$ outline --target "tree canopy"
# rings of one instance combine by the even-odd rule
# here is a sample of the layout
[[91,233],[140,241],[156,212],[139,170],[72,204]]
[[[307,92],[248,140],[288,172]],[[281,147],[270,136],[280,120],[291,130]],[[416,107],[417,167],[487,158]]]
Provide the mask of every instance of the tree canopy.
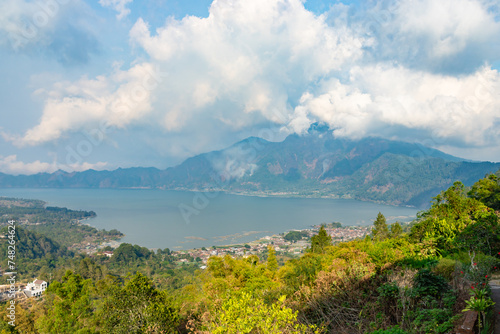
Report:
[[[500,179],[499,175],[491,174],[485,178],[481,179],[474,184],[468,194],[471,197],[478,200],[487,206],[495,210],[500,210]],[[500,175],[500,171],[496,173]]]
[[312,237],[311,240],[311,251],[314,253],[323,253],[326,251],[326,247],[332,245],[332,238],[327,232],[324,225],[322,225],[319,230],[318,234]]
[[379,212],[376,219],[373,224],[372,234],[375,240],[382,240],[386,239],[389,235],[389,230],[388,225],[387,225],[385,216],[380,212]]

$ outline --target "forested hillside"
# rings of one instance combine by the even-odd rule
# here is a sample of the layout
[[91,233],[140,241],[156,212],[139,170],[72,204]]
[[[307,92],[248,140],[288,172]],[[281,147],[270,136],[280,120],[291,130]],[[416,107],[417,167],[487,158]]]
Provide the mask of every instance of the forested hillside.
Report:
[[98,244],[104,241],[109,241],[123,237],[122,233],[116,230],[107,231],[105,230],[99,230],[93,227],[83,224],[82,221],[96,216],[95,212],[91,211],[73,210],[66,208],[47,206],[45,202],[38,200],[30,200],[4,197],[0,197],[0,226],[6,226],[9,220],[14,220],[24,229],[37,232],[51,239],[66,249],[80,250],[84,249],[90,245],[94,247]]
[[1,333],[273,333],[451,333],[463,319],[464,310],[476,310],[481,321],[476,325],[484,330],[491,326],[492,307],[487,282],[492,273],[498,270],[500,259],[500,173],[483,178],[468,189],[459,181],[433,198],[431,209],[423,211],[404,233],[400,224],[387,225],[383,212],[375,218],[372,235],[363,239],[333,245],[330,237],[323,228],[312,238],[310,247],[304,255],[279,266],[275,249],[270,246],[265,262],[256,256],[240,257],[211,257],[204,271],[194,259],[188,259],[186,264],[176,263],[168,249],[153,252],[141,247],[124,244],[114,250],[112,257],[98,256],[91,258],[81,255],[73,259],[60,260],[59,269],[43,299],[17,303],[18,325],[15,329],[8,325],[4,307],[0,311],[4,320],[0,325]]

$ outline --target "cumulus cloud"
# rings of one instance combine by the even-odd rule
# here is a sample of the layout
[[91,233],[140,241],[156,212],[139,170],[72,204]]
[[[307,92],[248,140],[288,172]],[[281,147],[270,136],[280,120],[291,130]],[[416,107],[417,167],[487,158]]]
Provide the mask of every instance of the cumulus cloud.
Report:
[[158,86],[162,79],[161,74],[151,64],[144,63],[136,65],[127,71],[117,70],[112,76],[108,77],[101,76],[94,79],[83,78],[76,82],[63,82],[56,84],[50,91],[40,90],[36,94],[47,96],[42,117],[39,124],[25,133],[23,137],[3,136],[19,145],[35,145],[59,139],[65,133],[98,126],[103,122],[109,127],[123,128],[134,121],[140,120],[151,111],[151,93]]
[[[286,113],[291,99],[300,97],[297,93],[322,76],[334,73],[361,57],[364,39],[341,27],[332,27],[327,24],[324,16],[316,16],[304,8],[301,1],[258,0],[254,1],[213,1],[208,18],[188,16],[181,20],[170,19],[165,26],[158,29],[152,34],[146,22],[140,18],[130,32],[131,41],[142,48],[171,75],[171,85],[164,85],[162,94],[166,102],[164,125],[169,130],[179,129],[200,113],[214,111],[222,122],[239,126],[234,113],[238,111],[246,126],[253,121],[247,114],[256,112],[272,122],[283,122],[286,117],[280,117],[279,113]],[[223,112],[217,103],[228,104],[233,110],[228,114]]]
[[[274,123],[301,134],[314,120],[328,122],[338,136],[357,138],[373,135],[412,140],[418,135],[441,139],[441,144],[485,146],[499,140],[500,80],[498,72],[488,64],[500,59],[499,36],[500,28],[492,3],[485,0],[382,0],[354,8],[337,3],[321,16],[305,10],[302,0],[218,0],[213,2],[206,18],[187,16],[181,19],[169,18],[164,25],[153,30],[145,19],[139,18],[129,32],[131,44],[141,56],[128,70],[117,70],[110,75],[59,83],[49,90],[39,92],[46,100],[40,122],[15,141],[27,145],[36,145],[53,141],[100,122],[124,129],[138,125],[158,129],[179,141],[176,151],[195,153],[206,149],[212,133],[242,133],[266,123]],[[118,9],[118,19],[127,15],[127,1],[101,0],[101,4]]]
[[13,175],[28,175],[46,172],[47,173],[52,173],[58,170],[73,171],[82,171],[90,169],[101,170],[106,168],[107,163],[103,162],[99,162],[94,164],[86,162],[82,163],[77,163],[66,166],[62,166],[55,162],[49,163],[38,160],[32,162],[26,163],[17,159],[17,155],[11,155],[6,157],[0,156],[0,172]]
[[441,142],[443,138],[459,143],[479,146],[492,144],[500,138],[500,132],[498,126],[500,122],[500,76],[498,72],[486,66],[472,74],[458,78],[453,76],[435,74],[386,65],[354,67],[350,70],[350,81],[343,83],[336,79],[326,82],[317,94],[304,93],[289,125],[297,132],[304,132],[313,119],[326,122],[333,128],[336,135],[354,138],[383,135],[389,137],[410,140],[407,136],[408,129],[416,130],[410,134],[415,135],[415,131]]
[[485,61],[491,62],[500,58],[500,41],[497,37],[500,32],[500,23],[496,18],[498,5],[488,1],[478,0],[392,0],[388,1],[380,1],[361,15],[359,21],[355,22],[353,28],[373,37],[374,44],[368,49],[368,53],[374,61],[387,60],[397,62],[411,68],[447,74],[471,73],[483,66]]
[[100,0],[99,3],[100,4],[104,7],[108,7],[113,9],[118,12],[117,17],[118,21],[130,14],[130,10],[126,6],[134,0]]

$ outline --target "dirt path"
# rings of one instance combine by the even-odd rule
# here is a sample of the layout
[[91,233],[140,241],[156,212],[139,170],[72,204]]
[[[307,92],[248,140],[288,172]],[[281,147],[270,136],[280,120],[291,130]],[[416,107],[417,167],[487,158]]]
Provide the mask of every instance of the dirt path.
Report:
[[495,325],[495,334],[500,334],[500,313],[499,315],[500,309],[500,275],[494,275],[490,281],[489,284],[490,285],[492,294],[491,295],[492,300],[496,303],[495,306],[495,320],[496,318]]

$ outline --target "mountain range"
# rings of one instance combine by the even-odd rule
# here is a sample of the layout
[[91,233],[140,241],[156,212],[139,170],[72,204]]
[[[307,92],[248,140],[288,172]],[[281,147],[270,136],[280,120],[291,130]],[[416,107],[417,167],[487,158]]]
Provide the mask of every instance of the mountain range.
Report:
[[485,175],[500,170],[500,163],[468,161],[419,144],[396,141],[373,137],[356,140],[334,137],[331,131],[325,126],[314,123],[305,135],[291,134],[283,142],[272,142],[256,137],[250,137],[225,149],[202,154],[189,158],[179,165],[162,170],[155,168],[121,168],[111,171],[90,170],[70,173],[62,171],[17,176],[0,173],[0,187],[47,188],[142,188],[202,191],[218,190],[249,195],[348,198],[398,205],[425,207],[429,205],[429,199],[448,187],[455,181],[459,180],[469,186]]

